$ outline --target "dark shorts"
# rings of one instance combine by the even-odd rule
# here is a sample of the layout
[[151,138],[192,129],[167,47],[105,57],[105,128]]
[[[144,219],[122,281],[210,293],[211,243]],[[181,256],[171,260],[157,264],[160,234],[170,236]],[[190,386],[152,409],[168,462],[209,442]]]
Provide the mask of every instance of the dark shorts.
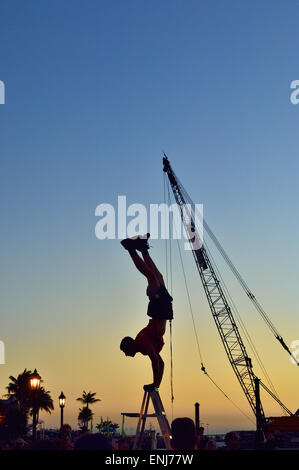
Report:
[[172,303],[173,299],[168,292],[165,286],[161,284],[159,289],[157,291],[153,292],[147,289],[147,294],[150,298],[147,311],[147,315],[152,318],[156,318],[168,320],[173,320],[173,312]]

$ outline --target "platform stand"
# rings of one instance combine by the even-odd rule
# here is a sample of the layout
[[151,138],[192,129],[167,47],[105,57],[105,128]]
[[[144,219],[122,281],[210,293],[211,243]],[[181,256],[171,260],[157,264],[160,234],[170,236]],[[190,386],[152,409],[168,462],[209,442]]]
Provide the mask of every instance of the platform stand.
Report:
[[157,387],[149,390],[145,390],[143,398],[140,412],[137,426],[133,449],[136,450],[140,450],[142,447],[145,426],[148,415],[148,410],[150,399],[151,401],[155,412],[154,416],[157,418],[166,449],[170,450],[172,449],[170,441],[171,441],[171,433],[170,428],[163,405]]

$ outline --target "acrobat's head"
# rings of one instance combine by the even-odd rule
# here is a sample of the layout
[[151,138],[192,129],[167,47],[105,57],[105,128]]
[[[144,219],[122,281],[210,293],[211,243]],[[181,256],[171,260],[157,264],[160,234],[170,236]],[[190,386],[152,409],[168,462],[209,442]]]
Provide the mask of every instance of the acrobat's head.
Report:
[[136,352],[136,347],[134,339],[130,337],[124,337],[121,342],[120,347],[120,349],[124,352],[126,356],[129,356],[134,357],[137,351]]

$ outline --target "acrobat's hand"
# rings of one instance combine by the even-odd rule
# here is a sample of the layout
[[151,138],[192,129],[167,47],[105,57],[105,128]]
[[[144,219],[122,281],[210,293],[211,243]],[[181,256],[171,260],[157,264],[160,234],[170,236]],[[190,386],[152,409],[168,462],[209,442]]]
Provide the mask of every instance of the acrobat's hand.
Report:
[[148,392],[153,391],[158,389],[159,388],[154,385],[156,384],[147,384],[149,385],[144,385],[143,389]]

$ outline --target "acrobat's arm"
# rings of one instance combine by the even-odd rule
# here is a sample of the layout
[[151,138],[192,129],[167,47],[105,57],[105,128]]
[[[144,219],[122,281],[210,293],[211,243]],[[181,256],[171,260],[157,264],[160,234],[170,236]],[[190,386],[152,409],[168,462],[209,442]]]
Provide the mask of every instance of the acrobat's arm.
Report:
[[159,388],[160,384],[162,380],[164,369],[164,363],[160,355],[156,353],[152,350],[149,355],[151,361],[153,373],[153,383],[145,386],[146,387],[152,387]]

